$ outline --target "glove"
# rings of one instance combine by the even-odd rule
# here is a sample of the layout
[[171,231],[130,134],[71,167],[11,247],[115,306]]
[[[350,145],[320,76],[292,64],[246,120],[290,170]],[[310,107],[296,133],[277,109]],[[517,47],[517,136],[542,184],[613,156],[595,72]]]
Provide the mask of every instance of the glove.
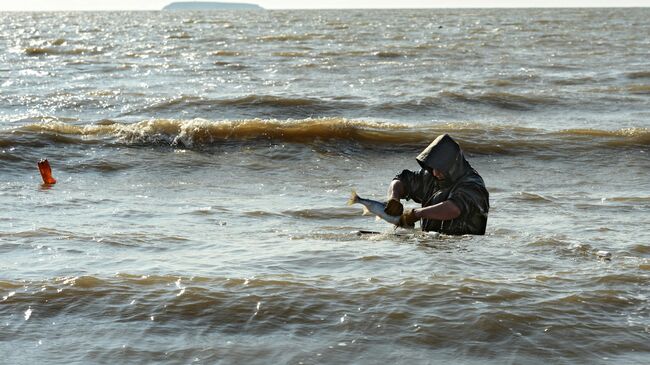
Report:
[[400,217],[400,218],[398,226],[404,228],[413,228],[416,222],[420,220],[421,219],[416,216],[414,209],[407,209]]
[[389,215],[396,216],[402,215],[404,208],[403,210],[403,205],[396,199],[390,199],[386,204],[384,211],[385,213]]

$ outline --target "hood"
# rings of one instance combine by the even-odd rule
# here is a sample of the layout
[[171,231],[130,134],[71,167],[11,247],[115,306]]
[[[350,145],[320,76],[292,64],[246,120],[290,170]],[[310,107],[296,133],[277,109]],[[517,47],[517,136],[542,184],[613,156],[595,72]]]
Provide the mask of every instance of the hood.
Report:
[[442,171],[447,179],[449,179],[448,183],[453,183],[459,179],[472,169],[469,163],[465,160],[463,152],[457,142],[447,134],[445,134],[438,137],[415,158],[424,170],[435,169]]

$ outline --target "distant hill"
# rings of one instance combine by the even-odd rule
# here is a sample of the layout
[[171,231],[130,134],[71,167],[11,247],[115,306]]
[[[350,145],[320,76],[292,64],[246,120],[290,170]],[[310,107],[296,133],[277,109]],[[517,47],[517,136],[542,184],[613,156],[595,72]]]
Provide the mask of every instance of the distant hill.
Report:
[[245,3],[236,3],[214,2],[205,2],[192,1],[188,2],[175,2],[171,3],[163,8],[163,10],[263,10],[263,8],[255,4]]

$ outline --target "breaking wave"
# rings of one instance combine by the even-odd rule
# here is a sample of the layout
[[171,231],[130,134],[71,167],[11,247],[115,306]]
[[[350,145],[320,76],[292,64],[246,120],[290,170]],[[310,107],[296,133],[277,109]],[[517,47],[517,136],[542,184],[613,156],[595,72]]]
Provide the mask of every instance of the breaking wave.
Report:
[[308,144],[320,143],[353,144],[368,148],[413,149],[428,143],[437,135],[448,133],[455,137],[467,152],[482,154],[548,153],[556,151],[646,147],[650,145],[650,130],[646,128],[631,128],[615,130],[569,129],[558,131],[550,131],[512,126],[489,125],[474,123],[445,123],[413,126],[406,124],[332,118],[295,120],[263,120],[259,119],[215,121],[201,119],[187,120],[174,120],[158,119],[132,123],[123,123],[106,120],[93,124],[81,125],[55,121],[30,124],[7,130],[0,135],[0,146],[7,147],[20,144],[39,147],[48,144],[91,144],[108,142],[132,145],[166,145],[198,149],[225,144],[250,143],[289,143]]

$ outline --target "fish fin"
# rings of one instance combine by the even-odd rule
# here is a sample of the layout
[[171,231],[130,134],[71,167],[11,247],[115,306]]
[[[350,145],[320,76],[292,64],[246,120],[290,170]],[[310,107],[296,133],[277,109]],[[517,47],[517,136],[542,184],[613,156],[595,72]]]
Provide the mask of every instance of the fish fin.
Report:
[[372,213],[368,210],[366,206],[363,206],[363,210],[362,215],[371,215]]
[[356,192],[356,190],[352,190],[351,196],[350,197],[348,201],[347,200],[347,205],[352,205],[358,201],[358,196]]

